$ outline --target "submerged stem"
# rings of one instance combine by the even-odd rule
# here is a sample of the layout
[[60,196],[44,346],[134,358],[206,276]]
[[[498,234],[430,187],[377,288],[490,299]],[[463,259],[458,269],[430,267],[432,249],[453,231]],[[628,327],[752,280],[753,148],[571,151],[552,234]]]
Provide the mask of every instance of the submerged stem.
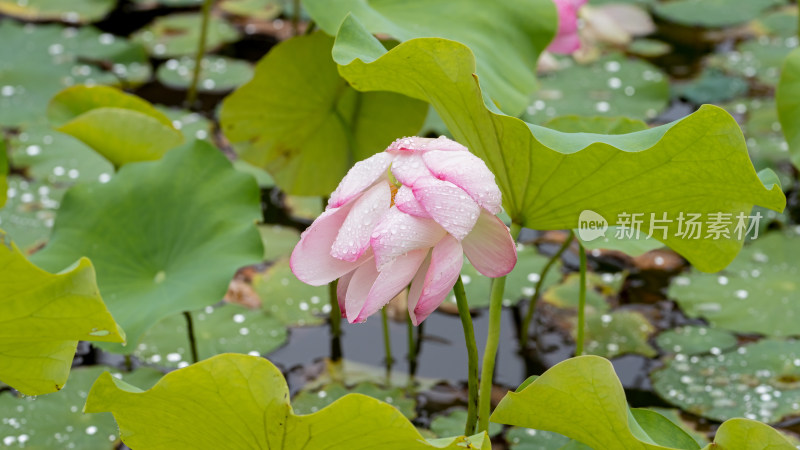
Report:
[[579,240],[580,275],[580,288],[579,292],[578,317],[576,344],[576,356],[581,356],[584,351],[585,318],[586,290],[586,283],[587,261],[585,249]]
[[198,42],[197,49],[195,56],[195,64],[190,85],[187,92],[186,103],[187,107],[191,109],[194,105],[197,98],[197,88],[201,72],[203,55],[205,54],[208,26],[210,14],[211,6],[214,0],[204,0],[201,13],[202,17],[200,34]]
[[329,291],[330,313],[329,317],[331,341],[331,360],[335,363],[342,359],[341,336],[341,313],[337,297],[337,288],[338,280],[333,280],[329,285]]
[[[491,407],[491,394],[493,383],[493,377],[499,340],[501,324],[502,303],[505,285],[506,276],[493,279],[490,299],[489,320],[489,326],[482,364],[480,383],[478,418],[478,432],[488,431],[489,418]],[[515,242],[521,229],[520,225],[512,222],[511,229],[511,235]]]
[[392,356],[389,325],[387,313],[386,308],[382,308],[381,311],[384,344],[385,346],[385,362],[387,375],[387,379],[389,377],[394,360]]
[[412,380],[415,375],[417,367],[417,346],[415,342],[414,335],[414,325],[409,314],[407,317],[408,345],[409,376]]
[[569,247],[574,237],[574,231],[571,230],[569,235],[557,252],[552,256],[543,269],[535,286],[534,292],[530,299],[528,309],[525,317],[522,323],[519,334],[519,342],[520,348],[525,348],[527,344],[527,340],[531,321],[535,311],[540,296],[544,281],[555,262],[559,260],[564,251]]
[[468,397],[467,420],[465,426],[465,435],[470,436],[474,434],[477,420],[478,398],[478,354],[473,325],[463,283],[460,275],[454,287],[454,292],[457,302],[459,314],[463,326],[468,358]]
[[195,334],[194,330],[193,319],[190,312],[184,310],[183,314],[186,320],[187,326],[187,332],[189,340],[192,359],[193,364],[199,361],[197,345]]

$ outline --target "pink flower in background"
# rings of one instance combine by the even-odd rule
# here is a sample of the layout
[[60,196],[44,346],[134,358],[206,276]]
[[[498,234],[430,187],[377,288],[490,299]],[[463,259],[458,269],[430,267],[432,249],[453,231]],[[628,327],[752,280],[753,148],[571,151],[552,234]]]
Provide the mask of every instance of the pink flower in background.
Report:
[[351,322],[361,322],[381,308],[411,283],[407,306],[414,324],[418,324],[440,305],[454,285],[459,275],[465,255],[479,272],[492,278],[508,274],[516,263],[516,249],[507,227],[494,215],[501,211],[501,194],[486,164],[461,145],[446,138],[431,139],[412,137],[397,140],[385,151],[355,164],[331,196],[325,212],[303,233],[291,256],[291,268],[299,280],[312,285],[322,285],[339,278],[337,298],[344,316]]
[[588,0],[554,0],[557,8],[559,25],[557,35],[547,48],[547,50],[553,53],[568,54],[580,49],[580,42],[578,32],[578,21],[577,14],[580,7],[585,4]]

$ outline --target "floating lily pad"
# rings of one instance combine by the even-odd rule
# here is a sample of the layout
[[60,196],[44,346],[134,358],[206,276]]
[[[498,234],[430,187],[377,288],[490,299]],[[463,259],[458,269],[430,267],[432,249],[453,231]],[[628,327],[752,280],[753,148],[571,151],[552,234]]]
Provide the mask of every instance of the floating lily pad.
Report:
[[532,123],[543,123],[556,116],[573,114],[584,115],[623,116],[635,119],[653,119],[668,105],[669,91],[667,77],[658,68],[644,61],[627,59],[619,54],[613,54],[602,58],[588,66],[578,65],[567,60],[563,60],[567,67],[542,77],[540,89],[533,95],[534,102],[528,107],[523,119]]
[[7,177],[9,169],[8,164],[7,157],[6,144],[4,139],[0,139],[0,209],[5,205],[7,198],[7,192],[8,188]]
[[[540,254],[535,247],[527,246],[518,250],[518,258],[517,263],[511,273],[507,276],[503,302],[505,306],[515,305],[522,301],[530,298],[533,294],[541,272],[550,258]],[[461,274],[470,308],[484,308],[489,306],[491,279],[479,273],[465,257]],[[557,261],[551,268],[543,285],[545,289],[550,286],[554,285],[561,279],[561,262]],[[445,301],[456,305],[455,295],[450,294]]]
[[687,83],[676,86],[676,94],[695,104],[718,103],[732,99],[746,94],[749,88],[748,83],[743,79],[738,77],[726,75],[717,69],[709,69],[703,71],[698,78]]
[[[624,354],[639,354],[649,357],[657,356],[657,352],[648,342],[650,337],[656,330],[654,326],[644,315],[637,311],[625,310],[615,310],[609,313],[602,313],[595,310],[586,312],[585,345],[584,349],[586,353],[611,359]],[[575,320],[572,331],[573,339],[577,332],[577,320]]]
[[271,261],[285,256],[289,256],[300,238],[300,234],[296,229],[277,225],[265,225],[259,225],[259,231],[261,234],[262,242],[265,250],[264,257],[264,261]]
[[113,166],[106,160],[80,141],[66,134],[56,131],[45,125],[39,125],[25,128],[20,134],[11,137],[9,141],[10,158],[15,168],[25,170],[25,175],[36,181],[63,186],[67,186],[80,181],[108,181],[114,172]]
[[0,265],[3,269],[3,277],[0,281],[0,308],[4,311],[2,331],[0,335],[0,379],[24,394],[35,395],[51,393],[61,389],[67,379],[77,345],[79,340],[121,343],[125,341],[125,335],[109,313],[99,293],[92,264],[88,259],[82,258],[55,274],[45,272],[29,262],[5,233],[0,229]]
[[324,318],[330,311],[331,306],[328,301],[328,286],[310,286],[297,279],[292,272],[287,260],[280,260],[267,269],[267,271],[254,277],[253,286],[261,299],[263,309],[271,315],[277,318],[287,325],[316,325],[324,322]]
[[307,391],[318,390],[328,385],[344,381],[349,386],[365,383],[384,385],[389,379],[394,386],[408,386],[411,382],[419,391],[428,390],[445,380],[440,379],[415,376],[413,378],[409,376],[408,371],[392,371],[387,378],[386,368],[344,359],[337,363],[325,359],[326,368],[315,378],[307,382],[303,388]]
[[797,36],[798,32],[798,12],[797,7],[787,7],[779,10],[770,12],[759,17],[752,23],[752,27],[761,33],[772,35],[774,36],[791,37]]
[[[406,395],[405,389],[399,387],[387,389],[370,382],[363,382],[349,388],[339,383],[333,383],[313,391],[302,390],[292,400],[292,406],[295,414],[310,414],[318,411],[350,393],[357,393],[371,397],[394,406],[408,419],[413,419],[417,416],[416,409],[416,401]],[[454,434],[446,434],[443,436],[452,436],[463,432],[463,423],[461,429]]]
[[314,220],[324,211],[324,204],[319,197],[305,196],[293,196],[289,195],[284,197],[284,202],[286,207],[291,215],[296,218]]
[[356,160],[362,160],[384,149],[398,137],[415,135],[422,125],[428,108],[423,102],[393,93],[358,93],[341,78],[331,57],[331,50],[334,39],[318,31],[312,35],[295,38],[278,44],[258,63],[253,79],[225,99],[220,114],[222,129],[241,158],[268,171],[283,191],[293,195],[329,195]]
[[[468,438],[459,437],[428,444],[411,423],[393,406],[360,394],[347,395],[328,407],[310,415],[295,415],[289,403],[289,391],[281,372],[264,358],[226,353],[165,375],[151,390],[141,392],[107,374],[101,375],[90,391],[85,409],[89,413],[111,411],[119,424],[123,442],[131,448],[154,448],[167,441],[170,447],[191,448],[299,448],[317,449],[334,447],[349,448],[399,448],[411,450],[438,448],[456,450],[465,448],[460,443],[470,443],[476,448],[490,450],[488,438],[483,434]],[[191,420],[186,420],[186,414],[191,414]]]
[[679,409],[658,407],[651,407],[646,409],[648,409],[657,413],[663,416],[679,427],[696,441],[699,446],[703,447],[710,442],[706,434],[697,430],[694,424],[686,420],[681,416],[681,412]]
[[34,181],[28,181],[17,175],[10,175],[8,179],[7,200],[6,204],[0,211],[0,225],[15,242],[24,253],[31,253],[46,243],[50,235],[57,211],[64,193],[64,188],[56,188],[48,184]]
[[[278,320],[260,311],[255,311],[236,305],[229,304],[216,308],[209,306],[202,311],[192,312],[194,331],[199,359],[203,360],[221,353],[245,353],[257,356],[268,354],[285,344],[288,334],[285,326]],[[183,314],[177,314],[163,320],[147,331],[133,354],[146,362],[172,368],[185,366],[191,363],[192,358],[186,319]]]
[[173,7],[179,8],[184,7],[201,6],[204,0],[133,0],[133,3],[137,4],[144,8],[153,8],[158,6]]
[[111,414],[83,414],[83,406],[92,384],[100,374],[109,371],[127,382],[146,388],[156,383],[163,376],[158,370],[142,368],[130,373],[121,373],[111,368],[98,366],[96,367],[84,367],[73,370],[67,383],[58,393],[36,397],[15,397],[10,391],[0,393],[0,435],[5,448],[62,449],[77,449],[110,450],[118,448],[120,442],[118,428]]
[[669,297],[675,299],[685,313],[691,317],[702,317],[709,321],[713,326],[742,333],[758,333],[770,336],[787,336],[800,334],[797,324],[800,317],[800,270],[796,263],[800,248],[800,238],[786,236],[779,233],[773,233],[757,238],[724,270],[716,274],[704,274],[694,271],[689,275],[676,277],[669,288]]
[[[616,294],[624,277],[620,274],[609,274],[601,275],[594,273],[587,273],[586,306],[600,312],[608,311],[611,307],[603,296]],[[580,281],[580,277],[578,273],[571,273],[560,283],[546,290],[542,296],[542,300],[555,306],[561,308],[577,308],[579,299]]]
[[58,25],[23,25],[11,20],[2,20],[0,24],[0,67],[0,122],[6,126],[15,126],[43,121],[46,106],[51,97],[63,88],[76,84],[84,83],[118,85],[122,81],[135,84],[148,80],[151,70],[145,51],[141,46],[90,27],[68,28]]
[[510,445],[510,450],[580,450],[589,449],[591,448],[555,432],[516,427],[511,427],[505,436]]
[[0,0],[0,12],[12,16],[27,20],[59,20],[71,23],[84,23],[99,20],[109,13],[116,4],[116,0],[72,0],[68,1],[60,0]]
[[[132,41],[143,44],[151,55],[161,58],[168,58],[195,54],[201,30],[202,15],[198,13],[182,13],[159,17],[146,27],[132,35]],[[217,16],[211,16],[208,24],[206,42],[206,51],[211,52],[225,44],[236,40],[239,35],[235,28]]]
[[89,256],[97,267],[98,284],[110,309],[128,334],[129,347],[105,346],[110,350],[127,354],[135,350],[142,335],[159,320],[182,311],[198,309],[216,303],[222,299],[234,274],[240,267],[260,261],[263,254],[260,237],[253,223],[261,216],[257,184],[252,178],[233,169],[225,156],[206,142],[197,142],[169,151],[160,161],[126,164],[107,184],[89,183],[73,186],[62,202],[50,243],[36,255],[36,261],[48,268],[61,268],[81,255]]
[[[225,57],[213,56],[207,56],[202,59],[200,76],[197,87],[200,92],[222,92],[234,89],[250,80],[253,74],[253,70],[250,64],[244,61]],[[192,81],[196,61],[191,57],[182,57],[168,60],[157,69],[157,77],[160,82],[173,88],[184,89],[188,88]]]
[[717,27],[725,27],[740,24],[748,21],[762,12],[773,7],[787,4],[786,0],[676,0],[666,1],[662,1],[653,5],[653,12],[662,18],[680,24],[692,26]]
[[651,374],[655,391],[666,401],[694,414],[720,421],[735,417],[744,417],[770,423],[779,421],[786,417],[800,415],[800,342],[767,339],[719,355],[689,356],[678,354],[666,360],[665,367]]
[[659,40],[643,38],[633,40],[628,46],[627,49],[628,52],[641,57],[650,58],[655,58],[666,55],[672,52],[673,50],[672,46],[665,42]]
[[625,134],[644,130],[648,129],[647,124],[640,120],[632,119],[624,117],[606,117],[602,116],[590,117],[575,115],[567,115],[554,118],[546,122],[543,126],[556,130],[568,133],[585,133],[608,134]]
[[746,119],[742,127],[748,144],[748,151],[757,170],[765,168],[777,168],[780,163],[790,160],[789,147],[783,135],[781,125],[778,118],[775,101],[771,99],[752,99],[733,102],[724,106],[732,113],[745,115]]
[[665,331],[658,335],[656,342],[659,347],[667,352],[689,355],[703,354],[709,352],[716,355],[735,347],[738,341],[734,334],[724,330],[702,326],[689,325]]
[[798,38],[794,36],[786,38],[782,37],[772,37],[763,36],[757,39],[748,40],[737,45],[736,50],[713,55],[709,59],[709,64],[713,67],[719,67],[732,74],[751,79],[755,79],[768,86],[776,86],[779,80],[781,65],[786,57],[798,44]]
[[219,3],[219,8],[226,13],[234,15],[262,21],[271,20],[280,15],[283,9],[283,5],[284,1],[280,0],[224,0]]
[[[430,423],[430,428],[432,432],[439,436],[453,436],[464,432],[467,416],[467,410],[463,408],[452,409],[446,414],[437,415]],[[488,431],[490,438],[498,435],[503,429],[502,425],[490,422]]]
[[210,141],[211,139],[214,125],[212,121],[198,113],[179,109],[156,106],[156,109],[168,117],[172,122],[172,126],[183,134],[187,142],[194,139]]

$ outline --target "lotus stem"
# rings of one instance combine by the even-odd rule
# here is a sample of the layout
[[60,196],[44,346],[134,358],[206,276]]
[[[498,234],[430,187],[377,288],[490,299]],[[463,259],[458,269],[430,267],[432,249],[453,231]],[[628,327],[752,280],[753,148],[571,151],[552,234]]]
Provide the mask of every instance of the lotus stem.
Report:
[[337,297],[337,279],[328,284],[329,290],[330,316],[329,314],[331,342],[331,358],[332,362],[336,363],[341,360],[342,356],[341,339],[341,313]]
[[470,436],[475,434],[475,428],[477,421],[478,397],[478,383],[479,379],[478,370],[478,355],[477,346],[474,333],[474,329],[467,299],[462,279],[459,276],[454,287],[454,292],[457,302],[458,309],[464,331],[464,334],[468,358],[468,397],[467,420],[465,426],[465,436]]
[[587,261],[585,249],[579,240],[580,275],[579,301],[578,308],[578,317],[576,343],[576,356],[581,356],[584,352],[585,317],[586,293],[586,283]]
[[544,267],[536,284],[534,292],[530,299],[528,309],[520,329],[519,342],[520,349],[527,347],[527,339],[529,335],[530,326],[541,292],[545,279],[557,260],[559,260],[564,251],[569,247],[574,237],[574,231],[571,230],[567,238],[558,250],[549,260]]
[[206,48],[207,34],[211,8],[212,4],[214,0],[204,0],[201,12],[202,19],[199,39],[195,56],[195,64],[190,85],[187,92],[186,103],[188,108],[192,109],[197,99],[197,88],[202,68],[202,61]]
[[381,311],[384,344],[385,346],[385,363],[386,367],[387,381],[390,379],[391,370],[394,360],[392,356],[391,346],[389,325],[387,313],[386,308],[382,308]]
[[186,320],[187,328],[187,332],[190,345],[191,355],[193,364],[199,361],[197,344],[195,334],[192,315],[189,311],[184,311],[183,314]]
[[408,350],[409,372],[409,381],[413,380],[416,373],[417,367],[417,350],[418,348],[414,336],[414,325],[409,314],[407,317],[408,345]]

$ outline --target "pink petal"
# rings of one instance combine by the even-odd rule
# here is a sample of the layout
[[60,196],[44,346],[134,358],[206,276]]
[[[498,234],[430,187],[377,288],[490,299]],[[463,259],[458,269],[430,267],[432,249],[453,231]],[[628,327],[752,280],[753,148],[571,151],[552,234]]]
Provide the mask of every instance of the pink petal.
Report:
[[412,189],[404,185],[398,189],[394,199],[394,202],[398,209],[403,212],[411,215],[423,218],[431,218],[430,215],[415,198]]
[[462,241],[464,252],[474,267],[482,274],[489,277],[498,277],[506,275],[512,270],[517,261],[516,246],[506,225],[497,217],[487,212],[483,211],[471,233]]
[[370,188],[354,202],[352,207],[341,227],[330,251],[331,255],[335,258],[346,261],[355,261],[362,256],[369,246],[372,232],[380,217],[389,209],[391,201],[391,189],[388,182],[380,182]]
[[425,285],[425,279],[431,263],[431,254],[429,252],[413,279],[409,291],[407,303],[408,312],[413,324],[418,325],[421,321],[416,318],[415,310]]
[[502,197],[493,174],[482,160],[470,152],[457,152],[431,151],[426,153],[422,157],[427,167],[436,178],[451,182],[469,194],[478,204],[493,214],[498,214],[501,210]]
[[386,149],[387,152],[404,153],[412,153],[423,152],[431,150],[460,151],[467,151],[466,147],[441,135],[439,138],[404,137],[396,140]]
[[578,9],[586,2],[583,0],[554,0],[557,8],[559,25],[556,37],[549,45],[547,50],[554,53],[568,54],[580,49],[580,41],[578,33],[578,17],[577,19]]
[[331,195],[328,204],[328,208],[336,208],[347,203],[357,196],[381,177],[385,174],[395,156],[393,155],[383,152],[358,162],[351,168]]
[[351,205],[346,205],[340,208],[335,208],[327,210],[314,221],[311,226],[302,233],[300,240],[293,250],[290,260],[291,269],[297,278],[308,284],[318,286],[326,284],[353,270],[365,261],[366,254],[354,262],[344,261],[332,257],[330,253],[332,245],[342,225],[351,209]]
[[399,257],[393,262],[380,272],[369,292],[358,315],[353,319],[348,310],[348,320],[351,322],[363,322],[371,315],[379,310],[404,289],[411,281],[428,253],[428,249],[420,249],[408,253]]
[[419,178],[413,187],[413,192],[416,199],[431,216],[441,226],[449,233],[460,240],[466,237],[471,231],[481,212],[481,207],[464,191],[453,183],[432,177]]
[[416,217],[399,211],[395,205],[381,218],[371,237],[371,245],[375,255],[376,264],[379,270],[384,270],[385,266],[399,256],[414,250],[432,247],[447,234],[445,230],[433,220]]
[[[448,235],[437,244],[431,253],[430,265],[425,276],[422,289],[414,303],[413,310],[411,314],[412,322],[417,325],[431,314],[444,300],[455,284],[463,264],[463,253],[461,243],[453,237]],[[409,311],[412,311],[410,296],[409,297]],[[415,277],[414,283],[418,283],[419,279]]]
[[343,310],[350,323],[354,322],[359,313],[363,308],[364,304],[371,289],[380,274],[373,263],[369,262],[360,266],[354,273],[349,281],[345,297],[345,307]]
[[346,317],[346,305],[345,301],[346,297],[346,293],[351,280],[356,270],[344,275],[338,280],[337,285],[337,300],[341,316]]
[[409,187],[413,186],[417,179],[431,176],[430,172],[419,154],[412,154],[407,153],[398,155],[391,165],[391,172],[398,181],[404,185]]

